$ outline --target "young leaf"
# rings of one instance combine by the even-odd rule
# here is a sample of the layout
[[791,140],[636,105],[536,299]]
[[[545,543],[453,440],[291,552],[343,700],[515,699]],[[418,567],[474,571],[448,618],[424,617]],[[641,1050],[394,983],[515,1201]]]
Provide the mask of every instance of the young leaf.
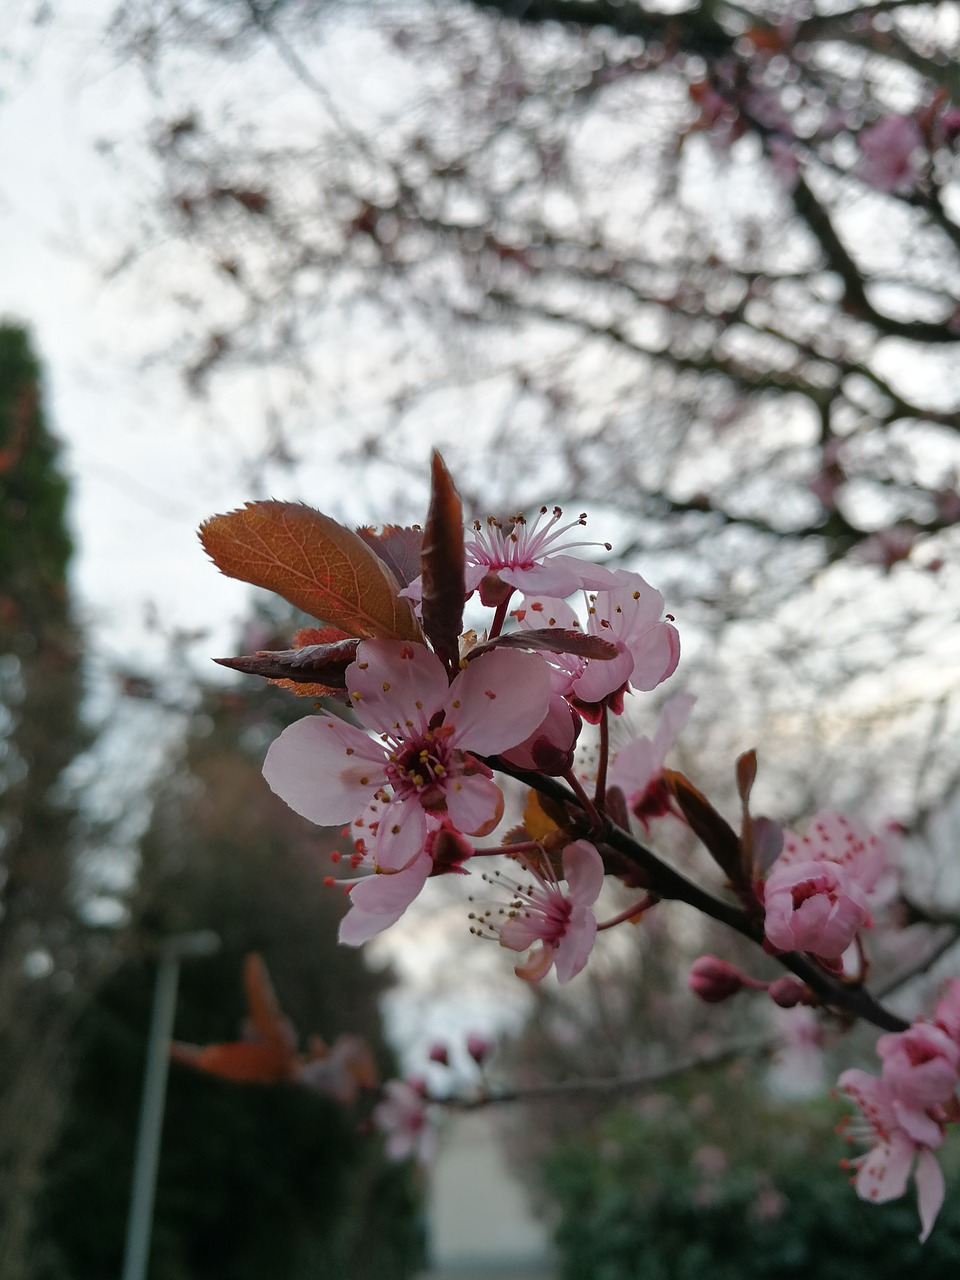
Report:
[[750,886],[744,874],[739,840],[731,827],[713,807],[704,795],[681,773],[664,768],[663,777],[694,832],[724,872],[730,882],[738,892]]
[[359,640],[348,639],[326,644],[314,644],[295,649],[275,651],[261,651],[256,654],[215,660],[219,665],[248,674],[252,674],[273,680],[286,680],[296,683],[321,685],[327,690],[346,689],[345,673],[348,666],[354,661]]
[[434,451],[432,462],[431,498],[423,536],[421,556],[422,600],[421,611],[424,630],[438,656],[453,670],[459,662],[459,640],[461,632],[465,592],[465,563],[462,504],[451,477],[439,453]]
[[397,581],[381,559],[359,536],[307,505],[270,500],[248,504],[242,509],[209,518],[200,528],[200,542],[223,574],[271,590],[313,617],[339,627],[358,639],[374,637],[421,641],[423,636],[409,601],[399,598]]
[[600,637],[571,629],[555,628],[543,628],[515,631],[500,635],[489,641],[475,646],[467,656],[472,659],[493,648],[503,648],[569,653],[589,659],[611,660],[617,656],[618,650],[615,644]]
[[391,571],[401,587],[407,587],[420,573],[420,562],[423,531],[418,527],[404,527],[387,525],[378,533],[371,527],[357,528],[357,534],[379,557]]

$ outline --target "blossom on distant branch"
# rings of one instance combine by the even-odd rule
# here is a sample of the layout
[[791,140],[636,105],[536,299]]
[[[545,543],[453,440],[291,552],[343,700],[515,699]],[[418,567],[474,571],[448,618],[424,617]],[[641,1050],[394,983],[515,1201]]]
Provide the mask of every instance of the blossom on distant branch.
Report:
[[862,180],[881,192],[910,196],[916,189],[924,157],[922,134],[916,122],[910,116],[889,116],[862,130],[857,139],[862,156],[857,171]]
[[696,698],[689,694],[681,694],[667,701],[662,709],[658,726],[652,738],[638,737],[627,743],[617,753],[609,770],[609,781],[623,792],[628,808],[647,830],[651,819],[663,816],[670,811],[670,795],[663,777],[663,770],[666,757],[685,727]]
[[436,1131],[429,1117],[427,1105],[422,1091],[414,1081],[389,1080],[384,1086],[384,1098],[374,1109],[372,1118],[375,1127],[386,1135],[385,1150],[390,1160],[401,1161],[410,1157],[425,1165],[432,1159],[436,1146]]

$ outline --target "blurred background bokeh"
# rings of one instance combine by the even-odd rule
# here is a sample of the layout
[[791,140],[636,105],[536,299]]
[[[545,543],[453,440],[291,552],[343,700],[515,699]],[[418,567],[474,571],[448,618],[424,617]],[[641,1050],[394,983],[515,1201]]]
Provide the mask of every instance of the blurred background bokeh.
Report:
[[[629,0],[8,0],[0,6],[0,1270],[3,1280],[95,1280],[119,1274],[156,955],[170,933],[214,928],[221,952],[183,965],[176,1035],[199,1044],[234,1039],[244,1013],[240,966],[250,950],[264,954],[285,1008],[302,1032],[365,1034],[384,1073],[424,1068],[428,1044],[442,1037],[470,1080],[461,1036],[478,1028],[503,1039],[491,1070],[530,1081],[652,1070],[746,1032],[785,1037],[779,1060],[727,1062],[658,1090],[545,1105],[488,1119],[556,1246],[547,1274],[577,1277],[895,1275],[917,1263],[913,1204],[871,1212],[837,1173],[836,1107],[823,1101],[837,1063],[868,1062],[872,1042],[746,1004],[705,1016],[685,988],[688,962],[702,950],[741,954],[679,907],[608,941],[570,991],[522,989],[498,948],[469,938],[464,906],[440,886],[366,956],[335,945],[341,896],[322,887],[336,835],[303,824],[268,792],[258,773],[265,747],[305,707],[279,689],[240,682],[208,661],[288,638],[298,620],[216,573],[194,539],[200,519],[259,497],[300,498],[348,524],[410,523],[424,518],[430,449],[440,447],[473,516],[560,505],[661,590],[683,636],[678,688],[699,696],[676,759],[722,808],[737,813],[733,758],[759,748],[755,808],[792,823],[831,805],[903,828],[901,880],[888,912],[903,928],[875,960],[880,984],[913,963],[924,971],[892,997],[909,1014],[958,965],[960,812],[960,5],[851,0],[642,3]],[[227,1084],[171,1070],[150,1280],[414,1276],[424,1267],[425,1175],[384,1161],[381,1143],[327,1097]],[[924,1276],[956,1275],[960,1236],[957,1187],[923,1256]],[[627,710],[634,731],[651,732],[660,699],[645,695]],[[696,855],[669,825],[662,846],[694,869]]]

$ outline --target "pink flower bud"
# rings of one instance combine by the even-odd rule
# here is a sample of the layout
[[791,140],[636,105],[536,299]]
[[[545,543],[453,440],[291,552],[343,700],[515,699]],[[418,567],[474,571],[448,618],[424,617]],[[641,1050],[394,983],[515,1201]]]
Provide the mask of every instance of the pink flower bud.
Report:
[[449,1066],[449,1056],[447,1046],[440,1042],[436,1042],[431,1047],[429,1051],[429,1060],[444,1066]]
[[477,1033],[471,1033],[467,1036],[466,1043],[467,1051],[478,1065],[482,1065],[491,1054],[493,1050],[493,1044],[489,1039]]
[[782,1008],[787,1009],[793,1008],[804,1001],[805,990],[803,984],[794,978],[786,976],[769,984],[768,993],[775,1004]]
[[744,977],[728,963],[713,956],[705,955],[698,958],[692,966],[688,980],[689,989],[702,1000],[708,1003],[719,1003],[736,994],[745,984]]

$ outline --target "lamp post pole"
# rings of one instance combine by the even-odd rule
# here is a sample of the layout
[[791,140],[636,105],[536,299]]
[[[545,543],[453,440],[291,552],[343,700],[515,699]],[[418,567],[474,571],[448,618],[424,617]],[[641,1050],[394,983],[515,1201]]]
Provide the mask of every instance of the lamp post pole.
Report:
[[204,930],[170,937],[162,943],[155,987],[135,1156],[134,1174],[121,1280],[145,1280],[148,1259],[157,1171],[161,1139],[170,1044],[173,1032],[180,961],[184,958],[213,954],[220,946],[219,938],[212,931]]

